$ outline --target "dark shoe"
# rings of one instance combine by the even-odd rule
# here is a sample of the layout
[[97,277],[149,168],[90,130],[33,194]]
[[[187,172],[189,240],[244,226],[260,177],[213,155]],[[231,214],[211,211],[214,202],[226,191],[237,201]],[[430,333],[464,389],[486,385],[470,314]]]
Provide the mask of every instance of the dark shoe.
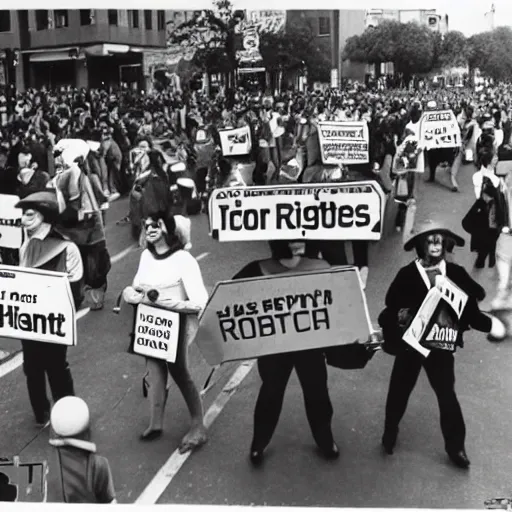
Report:
[[465,469],[469,468],[470,464],[470,462],[464,450],[460,450],[462,451],[454,452],[447,452],[449,457],[454,464],[458,467],[464,469]]
[[489,257],[489,263],[488,261],[489,267],[490,268],[494,268],[496,263],[496,259],[495,255],[491,254]]
[[264,459],[264,451],[262,450],[251,450],[250,455],[250,459],[251,463],[255,466],[257,466],[261,465]]
[[395,448],[398,432],[398,430],[397,430],[393,432],[387,431],[385,431],[383,436],[382,439],[382,445],[385,451],[388,455],[392,455],[394,452],[394,446]]
[[46,412],[40,417],[36,417],[36,427],[39,428],[45,428],[50,425],[50,412]]
[[322,454],[325,458],[329,460],[333,460],[338,459],[340,455],[338,446],[337,446],[335,442],[333,442],[331,446],[327,448],[320,448],[320,450]]
[[458,187],[455,187],[455,186],[451,188],[451,191],[454,192],[459,192],[459,191]]
[[482,258],[479,256],[476,261],[475,264],[475,268],[479,269],[483,269],[485,265],[485,258]]
[[163,431],[160,429],[156,429],[158,430],[153,430],[147,431],[140,435],[140,440],[143,441],[151,441],[161,437]]

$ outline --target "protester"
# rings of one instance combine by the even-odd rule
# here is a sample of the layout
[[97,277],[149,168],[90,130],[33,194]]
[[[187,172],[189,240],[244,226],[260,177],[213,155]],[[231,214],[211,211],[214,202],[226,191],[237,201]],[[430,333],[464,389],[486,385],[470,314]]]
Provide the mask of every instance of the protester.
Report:
[[194,449],[205,443],[207,439],[206,429],[203,422],[203,409],[200,395],[190,373],[188,362],[188,349],[197,327],[197,316],[205,307],[208,297],[198,263],[187,251],[183,250],[183,245],[176,232],[176,223],[172,214],[161,212],[154,212],[149,214],[145,220],[145,228],[147,247],[142,254],[137,273],[131,286],[124,289],[123,296],[126,302],[133,305],[144,304],[153,305],[180,313],[180,329],[176,359],[173,364],[154,358],[146,358],[147,373],[144,381],[148,391],[150,402],[150,416],[149,427],[140,435],[141,440],[149,441],[160,437],[163,431],[164,412],[168,394],[168,381],[169,373],[179,388],[188,406],[192,422],[191,428],[180,444],[180,453]]
[[[465,447],[466,429],[461,409],[455,392],[454,353],[458,347],[463,347],[462,336],[470,327],[502,339],[506,333],[505,327],[497,318],[486,315],[480,311],[477,302],[485,298],[485,290],[469,276],[463,267],[446,260],[447,250],[452,245],[463,246],[465,241],[441,223],[427,221],[422,224],[403,246],[406,251],[416,250],[417,258],[399,271],[389,288],[385,298],[386,314],[381,314],[380,323],[383,330],[389,330],[385,334],[387,350],[395,355],[386,405],[385,425],[382,444],[387,454],[392,454],[397,440],[400,422],[405,412],[409,398],[423,366],[438,400],[446,452],[453,463],[460,468],[468,468],[470,464]],[[448,278],[466,294],[468,298],[460,320],[451,322],[451,328],[456,335],[452,337],[429,338],[430,334],[426,333],[420,343],[431,352],[426,358],[400,338],[413,320],[430,288],[438,286],[442,278]],[[443,324],[444,320],[440,315],[433,327]]]
[[[26,231],[27,238],[20,250],[20,266],[30,268],[67,273],[72,290],[75,309],[79,307],[83,299],[83,265],[78,247],[58,231],[55,225],[58,218],[59,211],[56,193],[50,189],[29,195],[16,204],[22,211],[22,224]],[[22,340],[23,360],[23,367],[26,377],[29,396],[38,426],[43,427],[47,425],[50,414],[50,405],[46,392],[46,377],[47,375],[54,402],[65,396],[75,395],[73,380],[67,360],[67,345]]]

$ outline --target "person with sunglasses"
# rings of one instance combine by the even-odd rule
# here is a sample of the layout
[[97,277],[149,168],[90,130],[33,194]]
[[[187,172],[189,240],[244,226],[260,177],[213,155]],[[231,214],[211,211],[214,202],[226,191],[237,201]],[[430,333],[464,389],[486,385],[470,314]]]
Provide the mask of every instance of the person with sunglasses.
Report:
[[[385,424],[382,445],[387,454],[392,455],[397,439],[400,422],[405,412],[410,395],[417,381],[421,368],[425,369],[430,383],[438,399],[442,434],[444,438],[446,452],[453,463],[460,468],[467,469],[470,463],[465,450],[465,423],[455,390],[454,355],[456,348],[463,346],[462,333],[472,328],[485,333],[489,333],[496,339],[502,339],[506,336],[505,326],[496,318],[482,313],[477,303],[485,298],[485,290],[472,279],[463,267],[447,260],[446,255],[456,246],[464,246],[464,240],[441,223],[426,220],[404,244],[405,251],[417,250],[417,258],[400,270],[390,286],[385,299],[386,308],[379,317],[379,323],[383,329],[385,341],[383,347],[385,351],[395,356],[386,403]],[[447,278],[464,292],[468,298],[459,321],[446,322],[450,309],[440,307],[439,312],[429,324],[433,326],[419,342],[431,352],[425,358],[401,338],[415,317],[430,289],[438,285],[443,277]],[[432,333],[443,331],[450,323],[454,336],[436,336]]]
[[158,359],[146,357],[147,372],[143,382],[148,393],[150,402],[150,424],[140,436],[141,440],[148,441],[159,438],[162,434],[165,408],[169,387],[168,382],[170,374],[180,390],[191,414],[192,426],[178,447],[181,453],[194,449],[205,443],[207,439],[206,429],[204,425],[202,401],[197,387],[192,378],[188,364],[188,347],[194,336],[198,323],[198,316],[207,304],[208,296],[199,265],[193,256],[185,250],[178,232],[176,220],[173,215],[167,212],[149,212],[144,222],[144,226],[147,248],[142,252],[138,269],[132,284],[123,290],[123,297],[126,302],[133,305],[144,303],[180,313],[180,332],[176,360],[173,364]]

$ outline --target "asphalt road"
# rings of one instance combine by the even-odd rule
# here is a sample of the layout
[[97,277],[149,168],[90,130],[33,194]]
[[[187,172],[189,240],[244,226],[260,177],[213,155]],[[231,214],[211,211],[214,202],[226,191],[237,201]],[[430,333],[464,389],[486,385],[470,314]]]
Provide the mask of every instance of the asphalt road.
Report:
[[[456,377],[458,393],[467,423],[467,453],[473,464],[467,473],[450,465],[444,453],[436,399],[423,373],[420,377],[401,427],[399,443],[392,457],[381,455],[380,444],[387,389],[393,358],[379,352],[364,370],[353,371],[329,370],[329,383],[334,409],[333,431],[341,452],[339,460],[329,463],[318,457],[305,415],[302,396],[295,374],[290,380],[282,415],[263,466],[255,470],[247,461],[252,431],[252,415],[260,380],[255,369],[250,372],[227,402],[210,429],[210,442],[176,468],[175,474],[161,495],[152,486],[146,496],[157,503],[369,507],[482,508],[485,499],[510,494],[510,440],[512,377],[509,370],[512,347],[508,341],[491,345],[481,333],[469,332],[465,348],[457,353]],[[130,282],[137,269],[140,250],[124,251],[132,244],[128,226],[116,226],[114,221],[125,215],[126,201],[114,203],[109,213],[107,233],[110,255],[123,255],[112,267],[105,310],[86,314],[79,322],[79,346],[68,351],[78,396],[85,398],[92,412],[94,438],[100,452],[109,458],[120,503],[133,503],[175,450],[188,427],[188,411],[178,391],[172,386],[167,407],[164,437],[144,444],[137,439],[146,426],[148,403],[142,396],[143,359],[126,353],[131,320],[128,307],[117,316],[111,312],[117,294]],[[49,430],[35,430],[21,367],[0,379],[0,457],[20,456],[22,461],[48,458]],[[209,238],[206,216],[192,218],[193,255],[198,256],[207,287],[211,289],[217,281],[230,278],[238,269],[254,259],[269,255],[265,243],[218,244]],[[382,308],[385,292],[398,268],[412,259],[401,247],[401,235],[394,234],[372,247],[367,296],[373,323]],[[473,202],[470,166],[461,171],[461,193],[456,194],[439,184],[419,184],[418,218],[440,214],[461,234],[460,221]],[[221,367],[214,377],[216,384],[205,396],[205,410],[219,403],[219,396],[238,365],[234,363]],[[211,370],[195,346],[191,347],[191,368],[201,386]],[[494,271],[486,269],[473,274],[492,296],[494,281]],[[474,258],[465,247],[454,256],[469,269],[473,267]],[[17,342],[0,343],[0,349],[10,350]],[[439,174],[439,180],[448,183],[448,177]]]

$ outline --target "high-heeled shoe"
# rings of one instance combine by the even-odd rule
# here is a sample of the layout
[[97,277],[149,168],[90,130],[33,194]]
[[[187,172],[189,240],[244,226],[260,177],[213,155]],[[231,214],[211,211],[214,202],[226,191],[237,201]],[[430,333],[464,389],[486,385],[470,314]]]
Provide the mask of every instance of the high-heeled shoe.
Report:
[[250,451],[250,459],[251,463],[255,466],[257,466],[261,465],[264,459],[264,450],[254,449]]
[[146,431],[140,435],[140,440],[143,441],[151,441],[161,437],[162,433],[163,433],[162,429],[154,429],[156,430],[152,430]]

